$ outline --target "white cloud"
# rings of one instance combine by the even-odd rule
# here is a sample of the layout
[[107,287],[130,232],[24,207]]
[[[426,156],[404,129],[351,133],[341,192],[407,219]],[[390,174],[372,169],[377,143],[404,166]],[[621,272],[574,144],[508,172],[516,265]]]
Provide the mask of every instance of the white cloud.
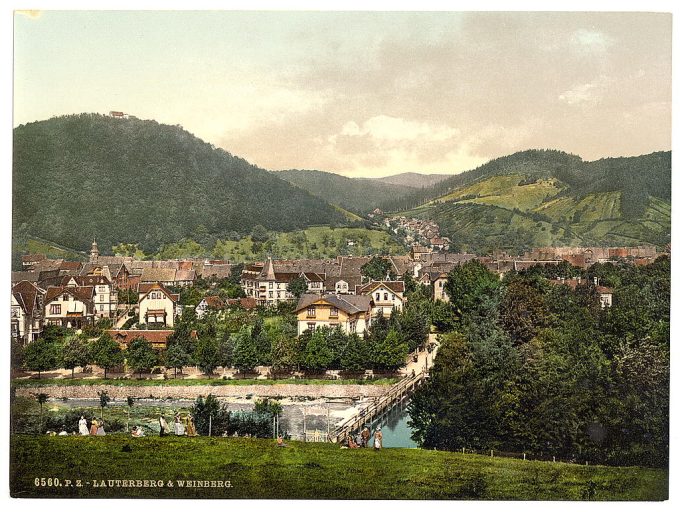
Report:
[[609,78],[605,76],[602,76],[591,82],[575,85],[570,89],[563,92],[558,96],[559,101],[571,105],[593,105],[599,103],[599,102],[603,95],[605,86],[610,82]]
[[361,127],[355,121],[349,121],[342,127],[341,135],[352,136],[363,136],[367,135],[378,141],[410,141],[418,140],[439,142],[454,138],[459,135],[459,130],[441,124],[435,125],[383,115],[379,115],[371,118],[364,122]]
[[583,29],[579,29],[573,33],[570,39],[570,45],[579,51],[595,53],[600,53],[605,51],[615,42],[612,38],[602,32],[598,31]]

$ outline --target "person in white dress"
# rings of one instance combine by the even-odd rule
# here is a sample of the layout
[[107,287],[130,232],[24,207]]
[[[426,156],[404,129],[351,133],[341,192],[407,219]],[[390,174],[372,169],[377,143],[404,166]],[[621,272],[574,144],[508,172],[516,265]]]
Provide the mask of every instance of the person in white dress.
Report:
[[87,420],[82,415],[78,423],[79,427],[79,431],[80,435],[84,436],[88,436],[89,434],[89,430],[87,424]]
[[185,429],[181,419],[181,417],[179,413],[177,413],[174,417],[174,431],[175,435],[179,436],[183,436],[185,433]]

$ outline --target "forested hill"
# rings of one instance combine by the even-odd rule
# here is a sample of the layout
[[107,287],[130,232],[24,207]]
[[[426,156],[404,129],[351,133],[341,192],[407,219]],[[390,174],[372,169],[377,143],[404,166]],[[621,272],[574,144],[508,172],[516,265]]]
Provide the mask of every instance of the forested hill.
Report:
[[610,158],[587,162],[577,156],[555,151],[529,150],[493,160],[473,170],[449,178],[431,187],[384,202],[381,209],[409,217],[429,219],[439,224],[442,234],[452,239],[452,249],[482,253],[501,248],[519,252],[535,247],[559,245],[619,245],[632,246],[642,244],[665,245],[670,242],[671,152],[658,152],[637,157]]
[[371,178],[372,180],[387,183],[412,187],[417,189],[434,185],[450,177],[450,174],[424,174],[412,172],[407,172],[398,174],[377,178]]
[[388,198],[398,198],[403,197],[413,192],[414,188],[410,186],[384,182],[378,179],[356,178],[351,178],[333,173],[314,170],[286,170],[272,173],[327,201],[359,214],[364,214],[373,210]]
[[178,126],[163,125],[149,120],[111,118],[94,113],[59,117],[20,126],[14,129],[13,196],[13,225],[16,235],[41,237],[75,249],[87,249],[95,235],[101,248],[106,249],[121,241],[136,242],[147,251],[154,251],[162,244],[200,233],[208,233],[218,237],[234,231],[243,234],[260,224],[271,230],[293,230],[313,225],[345,222],[345,217],[337,208],[274,175],[199,139]]
[[568,188],[562,194],[581,195],[599,192],[621,192],[629,206],[645,201],[648,195],[670,202],[671,160],[671,152],[658,152],[637,157],[606,158],[591,162],[584,161],[578,156],[555,150],[526,150],[492,160],[472,170],[452,176],[431,186],[415,191],[401,198],[391,198],[383,202],[382,207],[389,211],[398,211],[416,207],[473,183],[496,176],[521,175],[536,179],[546,179],[555,178]]

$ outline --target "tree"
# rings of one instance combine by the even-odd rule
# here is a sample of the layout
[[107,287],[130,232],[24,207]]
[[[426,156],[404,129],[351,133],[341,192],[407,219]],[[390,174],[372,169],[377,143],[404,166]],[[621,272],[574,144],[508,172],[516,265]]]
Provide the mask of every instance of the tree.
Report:
[[210,394],[204,399],[202,395],[198,397],[191,409],[191,413],[193,417],[197,433],[201,435],[208,435],[209,433],[220,436],[227,431],[230,421],[230,415],[226,404],[219,402],[217,398]]
[[100,392],[98,392],[99,399],[101,412],[101,417],[103,421],[104,415],[103,410],[108,404],[111,399],[108,395],[107,391],[103,390]]
[[193,361],[191,355],[186,351],[185,346],[181,343],[174,343],[168,347],[166,355],[166,362],[169,367],[174,369],[174,377],[177,378],[177,370],[185,367],[191,365]]
[[43,413],[43,407],[44,403],[46,403],[49,397],[49,395],[45,393],[40,393],[36,395],[36,399],[39,404],[40,408],[40,416],[39,429],[39,433],[42,433],[42,427],[43,421],[42,423]]
[[388,332],[384,339],[373,342],[371,348],[371,362],[376,369],[393,371],[405,365],[408,354],[408,346],[401,336],[395,328],[391,328]]
[[244,326],[239,332],[232,335],[234,344],[233,363],[235,368],[237,368],[240,372],[245,373],[254,369],[258,363],[258,355],[254,340],[252,338],[249,329]]
[[224,368],[229,368],[233,366],[234,356],[234,342],[232,338],[230,333],[226,332],[221,338],[218,342],[217,358],[218,364]]
[[343,370],[348,371],[360,371],[366,369],[368,365],[368,356],[366,348],[366,342],[359,337],[356,333],[352,333],[349,337],[340,356],[340,365]]
[[375,281],[385,280],[392,267],[391,262],[387,259],[379,256],[375,256],[360,268],[361,275],[369,278]]
[[124,358],[120,346],[108,333],[104,333],[90,346],[90,350],[92,357],[92,361],[97,365],[104,369],[104,377],[106,380],[108,370],[119,366],[123,364]]
[[75,367],[85,367],[90,361],[90,356],[87,343],[79,337],[71,337],[65,341],[61,351],[63,369],[71,369],[72,373],[72,378],[74,378],[74,373]]
[[209,376],[212,375],[213,370],[218,366],[218,347],[217,340],[212,337],[205,337],[205,336],[201,338],[200,337],[196,348],[195,357],[196,363],[201,370],[203,372]]
[[29,370],[38,372],[38,378],[40,378],[42,372],[52,370],[57,368],[59,364],[59,354],[57,342],[50,342],[45,339],[40,338],[29,344],[25,350],[25,365]]
[[328,328],[323,327],[315,330],[305,347],[301,357],[301,364],[306,370],[317,371],[326,370],[329,366],[333,359],[333,353],[328,344],[327,338],[330,333]]
[[290,371],[297,367],[299,360],[299,347],[298,340],[294,337],[280,332],[275,334],[272,344],[272,369],[274,372],[283,371]]
[[521,278],[513,281],[507,286],[500,310],[503,326],[515,344],[526,343],[537,334],[539,329],[547,325],[548,312],[541,293]]
[[288,291],[292,293],[296,299],[299,299],[301,295],[307,292],[307,283],[304,277],[298,276],[289,283],[288,287]]
[[24,366],[25,356],[25,348],[23,344],[19,341],[13,338],[12,337],[11,344],[11,369],[18,370]]
[[445,289],[449,297],[450,302],[459,312],[463,314],[474,309],[479,301],[485,296],[493,294],[499,285],[499,280],[497,275],[493,273],[477,260],[472,260],[456,267],[449,273]]
[[266,242],[269,238],[269,234],[267,230],[264,226],[258,224],[254,226],[251,232],[251,239],[255,242],[261,242],[259,243]]
[[157,363],[158,357],[151,344],[145,337],[137,337],[131,341],[126,351],[126,360],[127,364],[134,372],[139,373],[140,378],[143,370],[153,368]]

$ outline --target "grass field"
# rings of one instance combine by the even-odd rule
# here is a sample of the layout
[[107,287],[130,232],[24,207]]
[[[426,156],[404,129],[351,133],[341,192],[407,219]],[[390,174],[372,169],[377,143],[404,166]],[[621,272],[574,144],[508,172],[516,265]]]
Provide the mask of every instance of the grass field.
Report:
[[[437,203],[451,201],[457,201],[469,196],[476,196],[475,198],[465,199],[461,201],[496,206],[509,209],[517,208],[523,211],[530,210],[542,204],[544,200],[557,194],[561,188],[560,183],[555,179],[543,180],[538,180],[534,183],[523,185],[519,185],[526,177],[518,175],[504,175],[489,178],[459,189],[436,200]],[[434,204],[434,201],[429,203]]]
[[[271,249],[260,244],[259,251],[254,251],[254,245],[250,236],[237,241],[219,240],[212,252],[213,256],[236,262],[252,261],[265,258],[268,253],[274,254],[276,258],[283,259],[306,258],[333,258],[340,254],[359,256],[378,253],[386,255],[406,254],[406,248],[400,244],[385,231],[360,228],[331,228],[327,226],[318,226],[295,232],[274,234]],[[348,246],[348,241],[352,241],[354,245]]]
[[[345,450],[333,444],[290,442],[286,448],[277,448],[273,440],[233,438],[198,438],[154,437],[134,439],[124,435],[101,437],[59,437],[16,435],[11,437],[11,494],[15,497],[97,497],[227,498],[378,499],[594,500],[664,500],[668,494],[668,471],[659,469],[602,467],[530,461],[427,450],[386,448],[378,452],[371,449]],[[177,481],[208,481],[208,486],[195,487],[180,486]],[[223,487],[211,487],[211,481],[222,482]]]

